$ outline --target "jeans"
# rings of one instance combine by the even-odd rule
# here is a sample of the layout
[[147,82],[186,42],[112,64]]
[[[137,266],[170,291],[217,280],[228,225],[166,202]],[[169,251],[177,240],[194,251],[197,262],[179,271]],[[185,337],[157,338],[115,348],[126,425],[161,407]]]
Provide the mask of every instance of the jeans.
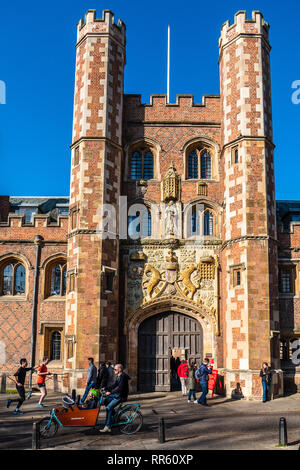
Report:
[[90,390],[90,389],[95,387],[95,383],[93,382],[88,385],[87,385],[83,396],[81,400],[79,401],[83,404],[86,399],[88,394]]
[[187,394],[186,383],[186,378],[180,377],[181,387],[182,391],[182,395],[186,395]]
[[207,405],[206,398],[206,397],[208,393],[208,381],[200,381],[200,383],[202,390],[202,394],[198,400],[198,404],[199,403],[203,405]]
[[116,406],[121,402],[121,398],[119,394],[115,393],[111,393],[106,399],[106,418],[105,427],[106,425],[109,429],[111,426],[111,420],[113,411]]
[[264,402],[267,401],[269,388],[270,388],[269,383],[268,385],[266,381],[262,381],[263,393],[263,400]]
[[192,395],[193,396],[193,400],[196,401],[196,395],[195,390],[190,389],[189,391],[188,400],[191,400]]

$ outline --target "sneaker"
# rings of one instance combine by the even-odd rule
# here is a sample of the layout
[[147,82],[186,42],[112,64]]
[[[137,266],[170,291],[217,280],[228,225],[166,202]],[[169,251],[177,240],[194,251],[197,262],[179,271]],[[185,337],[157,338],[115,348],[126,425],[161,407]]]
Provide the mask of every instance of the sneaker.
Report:
[[194,401],[195,405],[197,403],[198,405],[198,401],[196,400]]
[[32,395],[32,391],[29,391],[27,395],[27,400],[29,400],[30,399]]
[[188,400],[188,403],[191,403],[191,400]]
[[47,407],[43,404],[38,403],[37,406],[41,407],[42,408]]
[[10,399],[8,399],[7,402],[6,406],[8,407],[6,408],[9,408],[12,400]]
[[18,409],[15,409],[13,413],[17,415],[23,415],[23,412]]
[[111,429],[106,426],[102,429],[100,429],[100,432],[111,432]]

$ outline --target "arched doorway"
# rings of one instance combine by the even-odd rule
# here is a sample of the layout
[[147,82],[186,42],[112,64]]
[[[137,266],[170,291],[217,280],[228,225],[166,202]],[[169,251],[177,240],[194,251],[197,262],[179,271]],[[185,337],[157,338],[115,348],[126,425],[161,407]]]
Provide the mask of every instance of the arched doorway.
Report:
[[196,319],[180,313],[174,312],[165,312],[150,317],[143,321],[139,327],[138,336],[138,389],[143,392],[158,391],[170,391],[175,384],[171,380],[171,368],[170,361],[173,349],[185,350],[186,358],[191,362],[195,361],[198,363],[202,359],[203,351],[203,333],[201,325]]

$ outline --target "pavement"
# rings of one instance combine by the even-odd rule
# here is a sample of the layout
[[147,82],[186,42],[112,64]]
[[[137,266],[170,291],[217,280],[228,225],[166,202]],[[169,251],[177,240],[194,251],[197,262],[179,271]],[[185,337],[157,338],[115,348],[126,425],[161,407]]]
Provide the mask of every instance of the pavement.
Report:
[[[235,400],[218,396],[208,397],[208,408],[187,401],[187,397],[182,397],[181,392],[158,392],[154,393],[131,395],[127,403],[140,402],[143,416],[143,427],[137,434],[129,436],[121,434],[117,428],[110,434],[99,433],[99,429],[104,425],[105,411],[101,411],[98,418],[98,428],[75,428],[68,427],[60,428],[54,438],[41,441],[41,449],[54,450],[156,450],[276,450],[298,450],[300,445],[300,393],[264,403],[259,401]],[[45,402],[46,408],[42,409],[37,406],[38,397],[33,397],[22,405],[23,415],[17,416],[13,415],[14,404],[7,410],[6,399],[18,396],[0,394],[0,450],[31,449],[32,431],[32,423],[48,415],[52,408],[61,404],[61,394],[49,392]],[[278,447],[279,421],[282,416],[287,420],[288,447]],[[159,418],[164,417],[166,442],[158,443]]]

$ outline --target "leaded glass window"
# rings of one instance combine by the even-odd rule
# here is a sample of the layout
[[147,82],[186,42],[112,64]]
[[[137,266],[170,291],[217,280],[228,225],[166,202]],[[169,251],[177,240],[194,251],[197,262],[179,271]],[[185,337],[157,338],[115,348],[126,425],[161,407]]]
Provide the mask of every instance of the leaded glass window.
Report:
[[196,151],[192,151],[194,152],[191,152],[188,158],[188,178],[191,179],[197,179],[199,178],[198,167],[198,156],[196,153]]
[[5,264],[0,272],[1,276],[1,295],[20,295],[25,294],[25,289],[26,271],[24,266],[20,262],[16,260],[12,260],[11,262]]
[[188,156],[187,163],[188,170],[187,173],[187,179],[212,179],[212,163],[211,156],[208,150],[199,148],[196,148],[190,152]]
[[128,215],[128,236],[134,239],[141,238],[145,238],[151,236],[152,230],[152,223],[151,212],[148,210],[146,210],[141,213],[138,210],[135,215]]
[[280,289],[282,293],[292,293],[292,273],[291,269],[281,269]]
[[53,360],[60,360],[61,358],[61,335],[58,331],[54,331],[51,336],[51,350],[50,359]]
[[66,293],[67,277],[67,273],[66,264],[64,263],[58,263],[51,266],[49,276],[50,276],[49,283],[49,288],[48,295],[51,296],[64,296]]
[[211,158],[210,154],[206,151],[201,154],[201,179],[210,179],[211,177]]
[[206,211],[204,215],[204,235],[207,236],[212,236],[213,234],[213,218],[212,214],[208,211]]
[[2,293],[2,295],[13,295],[13,269],[12,265],[8,265],[4,268],[3,273]]
[[131,157],[130,170],[131,179],[136,180],[148,180],[154,178],[154,160],[153,153],[148,149],[140,149],[135,151],[134,151]]

